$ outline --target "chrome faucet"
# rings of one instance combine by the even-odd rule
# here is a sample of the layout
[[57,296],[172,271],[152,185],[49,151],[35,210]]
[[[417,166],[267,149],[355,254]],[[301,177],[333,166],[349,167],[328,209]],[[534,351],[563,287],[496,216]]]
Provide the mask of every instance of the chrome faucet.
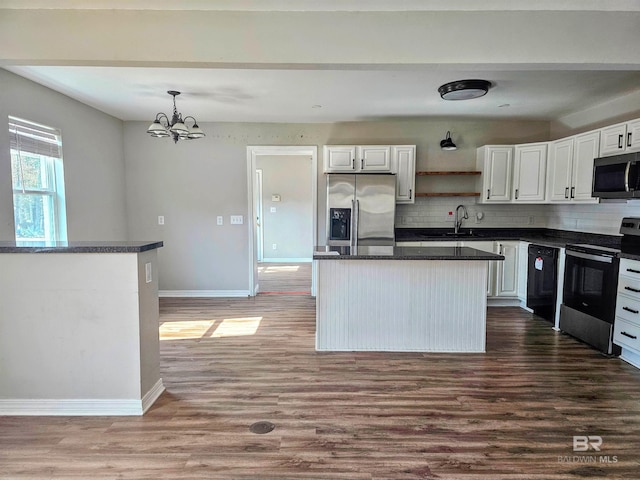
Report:
[[[465,219],[469,219],[467,210],[465,206],[461,204],[456,207],[454,219],[454,233],[457,234],[459,233],[459,229],[462,225],[462,220]],[[462,217],[459,217],[459,211],[462,207],[463,213],[464,213]]]

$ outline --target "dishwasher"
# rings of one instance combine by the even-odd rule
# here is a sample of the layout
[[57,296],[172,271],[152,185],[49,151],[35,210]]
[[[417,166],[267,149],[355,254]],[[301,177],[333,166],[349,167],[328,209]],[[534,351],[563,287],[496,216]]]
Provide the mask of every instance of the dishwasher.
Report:
[[558,256],[559,248],[531,244],[528,248],[527,291],[527,307],[532,310],[535,314],[552,323],[556,322],[555,321],[557,290]]

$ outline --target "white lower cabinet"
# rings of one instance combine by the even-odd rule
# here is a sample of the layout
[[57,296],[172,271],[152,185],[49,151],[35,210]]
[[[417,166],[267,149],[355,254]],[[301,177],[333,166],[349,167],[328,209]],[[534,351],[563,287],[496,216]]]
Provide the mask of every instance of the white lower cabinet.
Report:
[[[470,240],[463,242],[463,245],[483,251],[500,254],[505,257],[505,261],[493,261],[489,262],[488,278],[487,285],[487,297],[513,298],[517,298],[519,281],[518,274],[520,260],[518,254],[520,241],[476,241]],[[525,263],[525,272],[526,270],[526,261]]]
[[[495,253],[495,242],[491,241],[466,241],[461,243],[463,244],[460,246],[465,246],[476,249],[482,251],[491,253]],[[487,279],[487,296],[489,297],[494,296],[495,272],[498,261],[490,261],[488,266]]]
[[[500,254],[505,257],[505,261],[490,261],[487,276],[487,297],[492,298],[509,299],[526,298],[526,269],[527,265],[526,254],[526,248],[524,248],[525,253],[524,266],[520,266],[522,260],[519,255],[521,249],[520,244],[526,242],[514,241],[502,241],[460,240],[458,241],[425,241],[419,242],[415,241],[397,242],[397,246],[444,247],[468,247],[487,252]],[[519,278],[520,270],[524,270],[524,282]],[[524,294],[521,290],[519,286],[524,283]]]
[[531,243],[520,241],[518,247],[518,261],[517,280],[518,284],[517,289],[517,295],[520,301],[524,304],[526,304],[527,296],[527,286],[528,264],[528,248]]
[[640,261],[625,259],[621,259],[620,263],[614,332],[613,342],[621,347],[622,351],[619,357],[640,369]]

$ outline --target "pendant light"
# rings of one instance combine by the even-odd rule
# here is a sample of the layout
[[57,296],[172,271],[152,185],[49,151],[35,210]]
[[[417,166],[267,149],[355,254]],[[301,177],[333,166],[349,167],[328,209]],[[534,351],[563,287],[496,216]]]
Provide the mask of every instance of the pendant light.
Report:
[[[173,97],[173,113],[170,121],[168,116],[161,112],[156,115],[155,121],[151,124],[147,130],[148,134],[155,138],[163,138],[171,136],[176,144],[179,139],[195,139],[204,137],[206,135],[198,125],[196,120],[193,116],[188,116],[183,119],[181,114],[177,111],[175,98],[182,92],[170,90],[167,93]],[[188,119],[193,120],[193,125],[190,127],[186,125]]]
[[443,100],[465,100],[472,99],[484,96],[492,86],[490,82],[486,80],[474,79],[468,80],[460,80],[444,84],[437,89]]
[[445,138],[440,142],[440,146],[442,150],[449,151],[457,150],[457,147],[453,142],[450,135],[450,131],[447,131]]

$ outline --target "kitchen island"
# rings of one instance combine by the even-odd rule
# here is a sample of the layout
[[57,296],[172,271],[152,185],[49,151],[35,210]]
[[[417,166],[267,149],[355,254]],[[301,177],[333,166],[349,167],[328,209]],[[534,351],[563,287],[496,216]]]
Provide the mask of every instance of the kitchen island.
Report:
[[159,368],[159,319],[157,270],[157,250],[163,242],[100,242],[32,243],[0,242],[0,379],[0,415],[142,415],[164,390]]
[[504,256],[465,247],[425,247],[363,246],[357,247],[316,247],[313,258],[316,270],[316,349],[330,351],[485,352],[486,320],[486,286],[489,261],[504,260]]

